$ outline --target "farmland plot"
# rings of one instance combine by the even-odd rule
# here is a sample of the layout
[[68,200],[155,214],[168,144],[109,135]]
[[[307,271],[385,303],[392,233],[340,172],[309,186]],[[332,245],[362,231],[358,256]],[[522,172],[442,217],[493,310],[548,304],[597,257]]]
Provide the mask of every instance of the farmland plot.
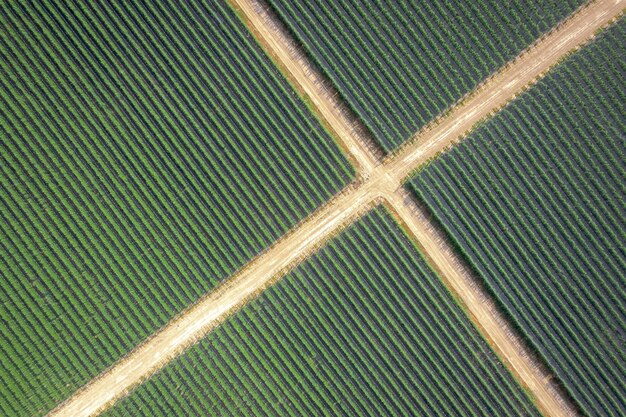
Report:
[[0,12],[0,415],[41,415],[100,372],[258,253],[351,180],[354,173],[338,148],[254,42],[234,13],[220,2],[172,5],[130,2],[66,2],[2,2]]
[[468,1],[437,0],[433,1],[391,1],[369,0],[363,1],[347,0],[318,2],[301,0],[267,0],[325,75],[332,81],[344,99],[372,133],[380,146],[387,151],[392,150],[450,106],[484,79],[519,53],[536,39],[570,14],[581,4],[582,0],[498,1],[494,0]]
[[113,407],[105,416],[240,415],[315,415],[375,415],[505,416],[538,415],[532,404],[476,331],[438,278],[427,266],[415,246],[380,207],[365,216],[255,300],[246,305],[210,334]]
[[626,21],[622,19],[591,44],[565,61],[542,81],[481,127],[457,147],[428,166],[412,182],[412,187],[435,215],[485,283],[569,392],[585,415],[626,416],[626,351],[625,347],[626,311],[626,146],[626,90],[623,77],[626,70]]

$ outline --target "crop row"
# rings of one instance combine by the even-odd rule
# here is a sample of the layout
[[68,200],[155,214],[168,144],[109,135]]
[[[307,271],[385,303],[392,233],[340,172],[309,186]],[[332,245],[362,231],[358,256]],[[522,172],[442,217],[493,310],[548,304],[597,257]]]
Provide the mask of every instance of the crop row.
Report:
[[577,0],[560,1],[546,0],[532,2],[484,0],[473,2],[442,0],[424,2],[406,1],[383,2],[379,0],[316,2],[300,0],[267,0],[313,59],[372,133],[382,148],[389,152],[471,90],[486,77],[500,67],[574,10],[583,1]]
[[0,5],[0,254],[0,415],[41,415],[109,365],[258,253],[351,180],[353,171],[338,148],[248,34],[239,20],[222,2],[167,4],[112,3],[103,5],[81,2],[13,2]]
[[567,389],[586,415],[625,415],[626,357],[624,352],[626,317],[626,290],[623,283],[626,272],[626,207],[623,202],[626,191],[626,153],[624,145],[626,134],[626,89],[622,80],[626,66],[626,23],[623,19],[593,43],[562,64],[545,79],[472,134],[462,144],[427,167],[412,182],[412,186],[433,212],[483,280]]
[[105,416],[140,415],[162,416],[177,415],[373,415],[408,415],[475,416],[538,415],[529,400],[498,360],[413,245],[383,209],[377,208],[353,225],[280,281],[238,312],[194,347],[171,363],[111,409]]

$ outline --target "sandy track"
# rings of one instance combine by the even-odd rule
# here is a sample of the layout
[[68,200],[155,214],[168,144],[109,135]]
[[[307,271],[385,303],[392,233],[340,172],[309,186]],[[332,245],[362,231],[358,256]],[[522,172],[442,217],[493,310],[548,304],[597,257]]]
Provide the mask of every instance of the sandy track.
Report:
[[404,189],[400,189],[387,199],[387,204],[403,226],[415,239],[429,263],[466,308],[469,317],[516,378],[526,386],[534,397],[534,402],[545,416],[563,417],[576,415],[576,411],[568,402],[558,387],[552,382],[550,374],[541,366],[537,364],[533,354],[524,347],[523,343],[479,283],[477,283],[442,234],[434,227],[424,209],[416,205]]
[[397,181],[401,181],[408,177],[412,172],[429,159],[452,145],[468,132],[474,125],[501,108],[517,95],[536,81],[564,57],[592,38],[595,32],[620,14],[626,5],[625,0],[600,0],[586,6],[545,36],[487,80],[466,99],[456,106],[441,119],[417,133],[411,140],[392,155],[385,163],[387,171],[392,173]]
[[372,194],[366,186],[358,189],[349,189],[332,199],[328,204],[286,235],[264,253],[245,266],[242,270],[171,322],[109,370],[96,379],[50,414],[56,416],[89,416],[101,411],[134,386],[150,375],[221,322],[233,311],[252,298],[284,274],[288,269],[313,251],[343,226],[355,220],[359,214],[367,211],[374,199]]
[[[492,340],[505,362],[531,391],[548,415],[564,415],[559,410],[566,411],[538,379],[534,370],[527,369],[521,357],[525,356],[515,343],[506,343],[502,337],[513,338],[491,312],[469,292],[465,291],[454,262],[438,252],[437,243],[426,233],[417,228],[420,222],[415,219],[398,204],[396,192],[406,177],[423,163],[451,145],[481,120],[504,105],[569,52],[592,37],[594,32],[605,25],[622,11],[626,0],[601,0],[583,9],[497,74],[435,124],[418,133],[409,143],[380,165],[374,166],[363,157],[358,157],[371,173],[362,177],[364,182],[349,187],[308,218],[210,294],[200,300],[108,370],[81,389],[49,414],[55,416],[69,416],[73,417],[94,415],[106,408],[220,323],[230,314],[281,277],[281,276],[383,197],[402,213],[402,221],[420,231],[420,243],[450,286],[465,303],[488,339]],[[352,136],[339,117],[333,116],[332,105],[320,97],[314,104],[329,113],[328,121],[346,144],[348,150],[362,153],[362,144]],[[254,24],[260,34],[276,44],[277,51],[281,50],[279,38],[272,40],[271,29],[262,30],[268,22],[256,21],[252,0],[233,0]]]
[[372,139],[365,137],[365,130],[354,117],[348,117],[348,110],[339,99],[337,93],[325,82],[323,77],[309,61],[276,21],[269,15],[261,4],[255,0],[230,0],[231,4],[245,15],[247,25],[252,29],[258,40],[281,67],[309,98],[313,104],[317,113],[335,133],[339,140],[341,146],[356,163],[358,172],[362,177],[366,177],[378,163],[375,156],[368,149],[372,149]]

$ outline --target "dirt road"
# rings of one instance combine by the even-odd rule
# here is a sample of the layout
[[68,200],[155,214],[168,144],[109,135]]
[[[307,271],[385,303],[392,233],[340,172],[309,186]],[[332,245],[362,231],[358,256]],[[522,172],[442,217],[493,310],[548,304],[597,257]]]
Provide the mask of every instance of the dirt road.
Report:
[[346,116],[347,109],[339,100],[337,94],[330,94],[322,79],[322,77],[289,38],[269,16],[258,2],[253,0],[231,0],[231,4],[245,15],[247,25],[255,32],[257,39],[275,59],[281,68],[286,71],[313,103],[318,116],[322,118],[340,140],[340,144],[356,164],[357,170],[362,177],[366,177],[378,163],[372,153],[366,150],[371,139],[362,136],[355,120],[349,120]]
[[188,347],[221,322],[235,309],[248,301],[280,277],[289,268],[308,255],[338,230],[356,219],[360,213],[365,212],[373,201],[374,194],[366,186],[358,189],[349,189],[336,197],[320,210],[286,235],[263,254],[256,258],[239,272],[207,296],[199,301],[132,352],[115,366],[85,387],[50,415],[74,417],[94,415],[130,389],[174,357],[184,348]]
[[563,417],[576,415],[576,410],[571,407],[551,381],[550,376],[542,367],[536,364],[532,354],[525,348],[506,319],[497,309],[493,302],[464,266],[445,238],[431,223],[423,209],[414,204],[405,189],[400,189],[386,200],[389,207],[403,226],[415,239],[431,265],[464,306],[471,320],[486,338],[491,346],[512,372],[518,381],[522,381],[533,395],[535,403],[545,416],[556,416]]
[[[459,289],[458,294],[470,310],[487,338],[492,340],[507,364],[531,390],[548,415],[566,415],[559,412],[558,399],[554,399],[520,357],[524,355],[515,345],[505,341],[507,333],[491,312],[481,310],[482,305],[471,292],[467,292],[451,260],[439,254],[436,244],[428,234],[418,229],[419,224],[397,204],[395,192],[401,187],[401,181],[428,159],[449,146],[479,121],[502,106],[571,50],[590,38],[597,29],[604,26],[623,9],[626,0],[604,0],[588,6],[521,56],[454,109],[436,125],[417,134],[411,142],[381,165],[374,166],[371,158],[359,156],[364,169],[371,170],[362,183],[349,187],[285,236],[212,293],[203,298],[115,365],[75,394],[53,411],[50,415],[75,417],[93,415],[107,407],[221,322],[230,314],[283,275],[287,270],[303,259],[380,199],[386,199],[403,213],[401,217],[406,224],[414,224],[415,230],[419,231],[426,255],[431,258],[453,290]],[[319,96],[313,103],[328,114],[328,121],[346,142],[348,150],[363,154],[362,147],[349,133],[350,129],[333,112],[333,105]],[[280,42],[272,39],[271,29],[263,29],[266,23],[254,21],[253,2],[246,0],[232,0],[250,17],[260,33],[275,44],[276,51],[281,51]],[[309,87],[311,99],[315,97],[314,85]]]
[[418,167],[429,159],[452,145],[468,132],[474,125],[502,107],[536,80],[566,55],[570,53],[592,38],[595,32],[620,14],[626,6],[626,0],[600,0],[588,5],[569,18],[560,26],[548,34],[503,68],[452,110],[438,123],[419,132],[406,144],[397,151],[385,162],[386,170],[394,175],[396,181],[403,181]]

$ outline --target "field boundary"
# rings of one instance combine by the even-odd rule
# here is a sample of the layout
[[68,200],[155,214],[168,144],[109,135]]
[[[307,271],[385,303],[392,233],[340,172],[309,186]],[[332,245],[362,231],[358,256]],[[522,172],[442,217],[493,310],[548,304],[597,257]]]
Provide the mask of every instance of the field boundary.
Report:
[[386,206],[403,228],[415,242],[428,262],[454,296],[469,318],[501,360],[506,363],[509,370],[515,378],[526,386],[532,398],[545,416],[574,416],[578,414],[569,397],[553,380],[552,374],[538,360],[533,352],[529,349],[505,316],[498,308],[490,295],[476,279],[446,237],[432,221],[428,212],[416,203],[413,197],[405,189],[400,189],[384,202]]
[[[396,210],[407,213],[399,217],[401,223],[425,227],[409,206],[405,206],[405,197],[400,190],[405,179],[422,165],[452,145],[479,123],[501,108],[544,75],[552,66],[593,37],[596,31],[606,26],[622,13],[626,0],[599,0],[582,8],[504,67],[465,99],[456,105],[437,123],[419,132],[404,146],[381,163],[370,168],[364,162],[365,173],[358,182],[349,186],[280,239],[212,292],[182,313],[106,371],[78,391],[48,414],[54,416],[85,416],[94,415],[104,410],[187,348],[238,309],[261,292],[374,205],[384,202]],[[523,386],[530,390],[540,409],[550,416],[573,415],[566,401],[548,387],[549,375],[542,374],[540,366],[528,373],[522,372],[525,360],[533,362],[527,354],[513,348],[518,356],[506,357],[508,347],[501,358]],[[464,293],[455,292],[455,284],[464,289],[463,276],[456,267],[450,266],[451,275],[441,275],[448,287],[466,306],[474,314],[472,308],[491,317],[483,299],[464,298]],[[439,259],[444,249],[438,243],[430,250],[430,240],[418,239],[427,259]],[[236,5],[245,5],[237,8],[249,19],[255,20],[254,0],[228,0]],[[499,354],[498,338],[491,338],[490,326],[483,326],[479,314],[475,316],[482,334]],[[350,134],[336,136],[347,144],[345,150],[353,148],[362,153],[364,147]],[[343,119],[333,114],[332,106],[323,108],[332,115],[326,122],[346,123]],[[313,101],[313,105],[329,106],[329,100]],[[496,325],[498,329],[508,338],[517,339]],[[447,263],[439,260],[435,264],[436,270]],[[334,132],[352,132],[344,127]],[[270,29],[253,33],[271,33]],[[263,21],[256,19],[258,25],[266,25]]]
[[230,4],[237,12],[257,41],[310,105],[309,107],[332,133],[338,144],[356,164],[358,178],[365,178],[384,157],[382,150],[378,147],[366,128],[344,102],[340,98],[340,94],[310,60],[305,52],[270,8],[257,0],[231,0]]

